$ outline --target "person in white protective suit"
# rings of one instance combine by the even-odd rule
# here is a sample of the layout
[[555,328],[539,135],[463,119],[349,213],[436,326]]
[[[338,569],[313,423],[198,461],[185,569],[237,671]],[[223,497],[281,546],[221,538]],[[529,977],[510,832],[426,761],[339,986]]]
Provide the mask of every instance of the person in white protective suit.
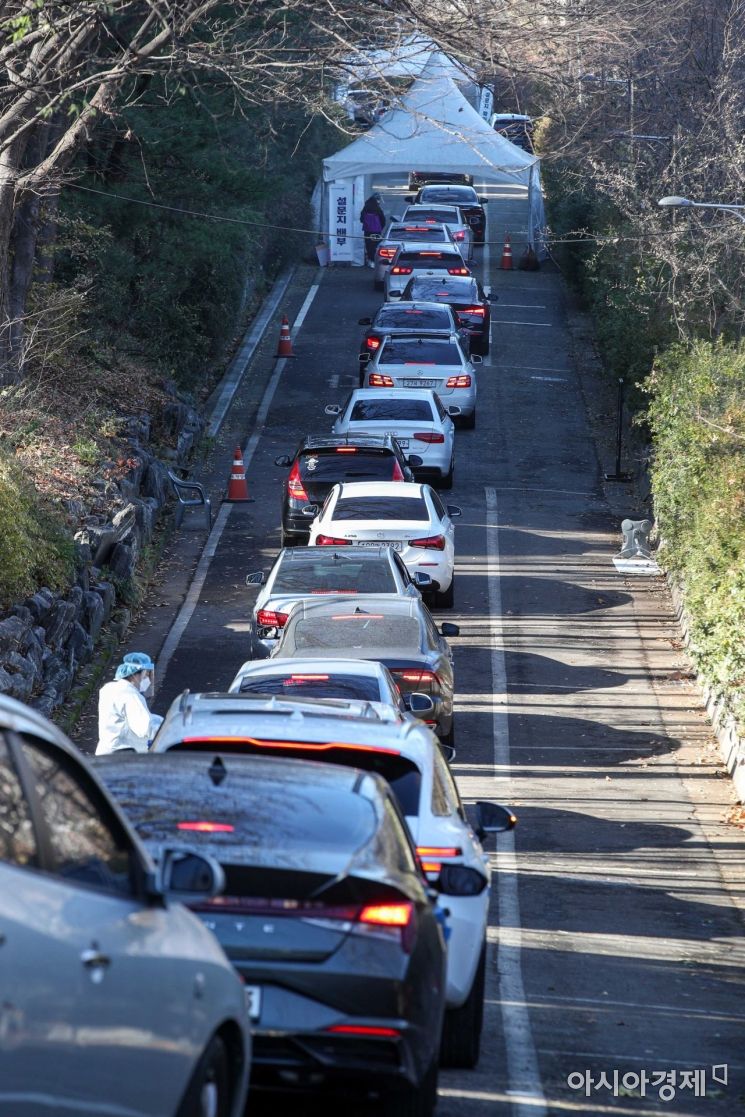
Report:
[[152,688],[155,665],[145,653],[129,653],[118,667],[113,681],[106,684],[100,689],[98,706],[99,738],[95,755],[104,755],[123,750],[147,751],[154,735],[163,719],[150,713],[145,695]]

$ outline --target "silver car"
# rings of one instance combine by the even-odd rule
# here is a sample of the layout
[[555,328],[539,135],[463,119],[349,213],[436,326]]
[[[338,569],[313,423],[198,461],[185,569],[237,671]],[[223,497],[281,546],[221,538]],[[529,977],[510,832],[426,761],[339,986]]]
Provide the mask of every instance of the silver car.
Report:
[[451,205],[440,203],[415,203],[408,206],[404,212],[402,221],[407,223],[444,224],[449,228],[453,238],[463,257],[467,262],[472,260],[474,252],[474,235],[467,217],[457,205]]
[[222,889],[224,878],[218,862],[190,850],[186,818],[182,844],[164,849],[157,868],[87,762],[59,730],[33,710],[0,695],[0,957],[2,964],[0,1015],[0,1113],[5,1117],[167,1117],[196,1117],[217,1112],[239,1117],[244,1111],[251,1049],[244,990],[213,935],[178,900],[203,903]]
[[385,300],[400,299],[409,280],[415,276],[445,276],[449,275],[470,276],[471,272],[457,249],[453,246],[424,243],[420,244],[406,242],[399,246],[384,279]]
[[383,290],[385,276],[398,246],[406,241],[411,243],[424,242],[432,244],[449,244],[457,247],[448,226],[444,224],[420,223],[411,222],[407,223],[390,222],[377,246],[374,261],[374,289]]
[[432,389],[446,406],[456,404],[460,409],[462,426],[472,429],[475,425],[477,393],[477,381],[475,365],[483,360],[479,355],[467,356],[457,335],[446,337],[424,335],[407,337],[386,337],[365,367],[365,387],[396,389]]

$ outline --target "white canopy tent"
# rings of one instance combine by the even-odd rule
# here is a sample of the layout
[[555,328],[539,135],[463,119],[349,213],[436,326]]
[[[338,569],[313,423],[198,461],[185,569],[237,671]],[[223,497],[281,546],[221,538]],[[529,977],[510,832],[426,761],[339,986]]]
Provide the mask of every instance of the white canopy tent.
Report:
[[397,108],[391,110],[375,125],[345,148],[324,160],[323,177],[326,187],[331,259],[362,263],[363,257],[359,211],[371,188],[372,176],[418,169],[471,174],[479,183],[522,185],[527,189],[527,238],[539,255],[544,255],[542,236],[545,223],[539,158],[524,151],[491,128],[460,92],[439,56],[434,55]]

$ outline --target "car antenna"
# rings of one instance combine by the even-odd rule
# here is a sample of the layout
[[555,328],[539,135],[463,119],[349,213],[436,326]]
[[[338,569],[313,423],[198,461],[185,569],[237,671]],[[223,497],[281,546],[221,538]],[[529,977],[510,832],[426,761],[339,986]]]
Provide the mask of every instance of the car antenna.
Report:
[[227,770],[220,756],[216,756],[208,769],[208,773],[212,782],[216,786],[220,786],[224,781],[227,775]]

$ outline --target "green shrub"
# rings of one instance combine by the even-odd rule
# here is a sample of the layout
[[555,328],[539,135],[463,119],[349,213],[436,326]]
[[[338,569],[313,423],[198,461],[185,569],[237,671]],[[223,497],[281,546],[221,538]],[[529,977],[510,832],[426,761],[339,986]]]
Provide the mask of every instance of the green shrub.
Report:
[[68,584],[73,572],[73,547],[58,519],[41,501],[13,460],[0,454],[0,608],[5,608],[34,591],[42,584],[55,588],[61,588]]
[[664,543],[661,551],[665,564],[683,585],[691,621],[692,651],[700,670],[715,685],[730,692],[738,718],[745,721],[745,343],[733,344],[698,341],[689,346],[674,345],[659,357],[645,387],[652,397],[646,415],[656,444],[652,475],[655,509]]

